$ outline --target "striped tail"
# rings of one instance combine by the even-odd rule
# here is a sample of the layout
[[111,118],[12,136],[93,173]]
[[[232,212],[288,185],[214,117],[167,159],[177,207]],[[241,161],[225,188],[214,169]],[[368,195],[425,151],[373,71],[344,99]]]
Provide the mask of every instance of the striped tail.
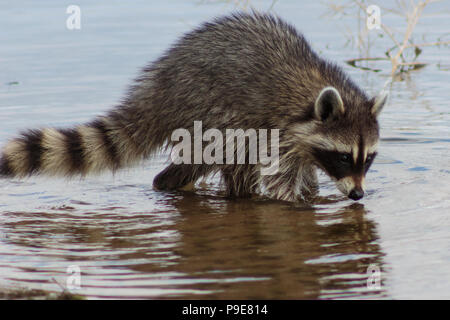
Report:
[[5,145],[0,156],[0,176],[7,177],[23,177],[36,174],[57,175],[62,176],[85,175],[106,170],[113,170],[130,165],[144,158],[145,152],[134,140],[132,136],[136,136],[136,132],[127,132],[134,127],[124,123],[125,118],[120,120],[109,117],[102,117],[90,123],[69,129],[60,129],[48,128],[40,130],[31,130],[24,132],[21,136],[10,141]]

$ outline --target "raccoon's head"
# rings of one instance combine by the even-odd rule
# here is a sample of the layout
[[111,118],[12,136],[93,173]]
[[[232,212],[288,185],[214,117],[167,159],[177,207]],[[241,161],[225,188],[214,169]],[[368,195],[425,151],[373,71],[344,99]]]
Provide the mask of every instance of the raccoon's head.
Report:
[[377,98],[367,99],[364,94],[349,94],[342,96],[334,87],[326,87],[319,94],[314,105],[314,112],[315,124],[313,132],[309,139],[313,158],[316,165],[327,173],[336,183],[339,190],[353,200],[360,200],[364,195],[364,180],[367,172],[377,154],[377,146],[379,138],[379,128],[377,118],[387,100],[387,94],[380,94]]

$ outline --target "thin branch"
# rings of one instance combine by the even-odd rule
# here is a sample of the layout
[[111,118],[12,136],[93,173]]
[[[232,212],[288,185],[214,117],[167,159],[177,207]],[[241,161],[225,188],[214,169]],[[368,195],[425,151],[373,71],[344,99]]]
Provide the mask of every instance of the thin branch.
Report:
[[397,69],[399,64],[398,61],[399,58],[405,49],[408,44],[408,42],[414,29],[421,14],[425,6],[428,4],[429,0],[425,0],[425,2],[422,2],[415,6],[413,11],[411,15],[408,15],[408,26],[405,34],[404,37],[402,45],[393,59],[393,67],[391,73],[393,75]]
[[432,42],[416,44],[410,44],[405,47],[406,50],[406,48],[417,47],[436,46],[445,45],[450,45],[450,41],[438,41],[436,42]]

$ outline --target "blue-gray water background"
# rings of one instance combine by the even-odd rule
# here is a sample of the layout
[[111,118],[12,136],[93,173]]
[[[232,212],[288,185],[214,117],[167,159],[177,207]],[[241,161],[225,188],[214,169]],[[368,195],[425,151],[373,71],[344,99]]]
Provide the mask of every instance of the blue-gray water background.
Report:
[[[450,52],[448,47],[425,47],[419,59],[429,63],[425,68],[406,74],[404,80],[394,83],[388,105],[381,116],[381,141],[378,156],[367,177],[368,196],[358,203],[343,198],[329,179],[321,176],[321,195],[330,200],[309,208],[271,201],[238,200],[232,201],[223,198],[213,181],[196,194],[155,192],[151,186],[152,178],[163,168],[168,156],[156,157],[141,166],[110,175],[69,180],[39,177],[22,180],[2,180],[0,184],[0,287],[20,287],[61,291],[55,280],[64,286],[68,278],[67,268],[74,264],[81,269],[81,289],[74,291],[90,298],[377,298],[450,298],[450,111]],[[67,127],[88,121],[116,104],[142,66],[161,55],[179,36],[204,21],[234,10],[231,4],[175,0],[167,1],[17,1],[0,1],[0,146],[25,128]],[[273,7],[274,11],[301,30],[317,52],[340,64],[369,93],[376,94],[389,77],[389,62],[376,64],[384,71],[375,73],[344,65],[346,59],[359,57],[358,49],[349,42],[348,31],[356,32],[356,17],[326,15],[326,2],[280,0]],[[450,33],[450,1],[443,1],[427,7],[416,29],[416,42],[431,42]],[[67,30],[65,9],[72,4],[78,4],[82,11],[81,30]],[[381,288],[374,290],[367,286],[367,268],[371,265],[381,269]],[[404,18],[382,11],[382,22],[404,29]],[[392,45],[386,37],[378,41],[372,52],[377,56]],[[268,9],[272,1],[255,1],[251,4],[260,10]]]

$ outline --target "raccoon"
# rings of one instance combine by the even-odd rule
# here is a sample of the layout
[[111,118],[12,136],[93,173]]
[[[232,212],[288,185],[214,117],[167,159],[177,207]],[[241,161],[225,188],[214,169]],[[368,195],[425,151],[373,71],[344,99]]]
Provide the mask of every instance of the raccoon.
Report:
[[166,148],[174,148],[170,133],[179,128],[185,128],[192,133],[194,121],[202,121],[204,129],[215,128],[224,132],[228,128],[279,129],[279,170],[273,175],[260,175],[259,164],[170,164],[154,178],[153,185],[156,190],[173,190],[181,188],[211,174],[219,173],[227,195],[231,197],[245,197],[260,192],[274,199],[293,201],[309,199],[317,193],[316,169],[321,169],[336,181],[339,191],[355,201],[364,196],[364,178],[376,155],[379,136],[378,116],[386,102],[387,96],[382,94],[374,98],[369,97],[336,65],[327,61],[314,52],[302,34],[291,25],[275,15],[253,12],[224,16],[204,24],[182,37],[158,59],[144,67],[122,100],[106,114],[72,128],[49,128],[26,131],[5,145],[0,156],[0,177],[22,177],[38,174],[66,176],[79,175],[83,176],[105,170],[115,171],[135,164]]

